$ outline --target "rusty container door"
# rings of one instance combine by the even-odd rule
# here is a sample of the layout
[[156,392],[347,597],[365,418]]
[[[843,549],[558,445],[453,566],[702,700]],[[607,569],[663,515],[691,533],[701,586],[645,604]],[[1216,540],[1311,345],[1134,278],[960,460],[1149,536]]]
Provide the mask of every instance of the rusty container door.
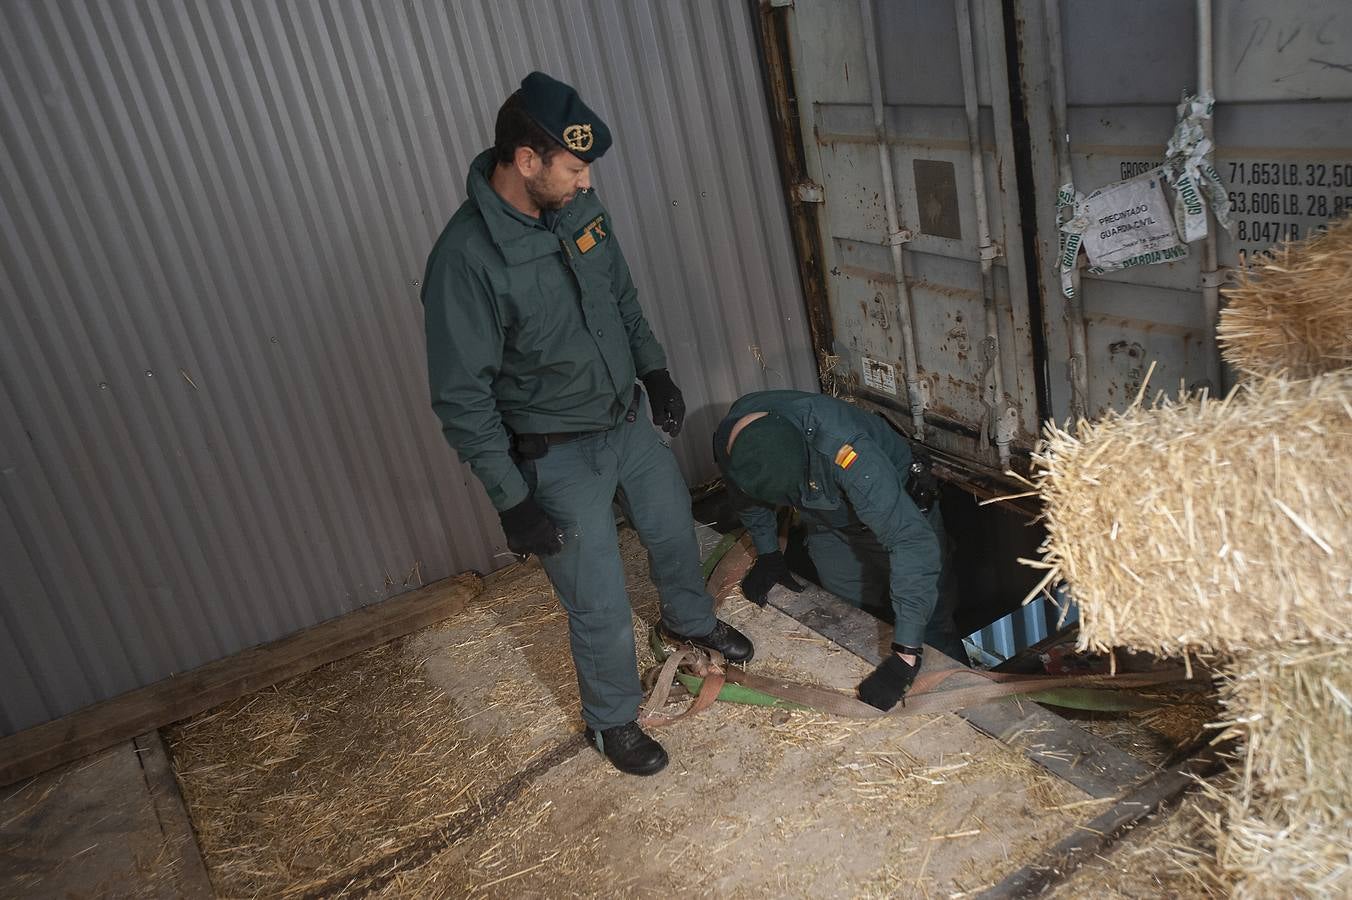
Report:
[[[760,9],[771,105],[777,122],[807,298],[826,389],[875,407],[978,480],[1025,467],[1042,421],[1097,417],[1133,402],[1153,364],[1149,392],[1230,388],[1214,337],[1222,286],[1244,256],[1305,233],[1352,209],[1352,4],[1339,0],[1282,0],[1278,2],[1137,0],[763,0]],[[1175,261],[1092,275],[1080,256],[1074,300],[1064,295],[1059,267],[1058,188],[1067,182],[1083,194],[1159,167],[1176,124],[1180,99],[1208,89],[1214,97],[1214,162],[1234,212],[1231,231],[1213,227],[1213,247],[1197,240]]]
[[820,344],[826,389],[881,409],[927,445],[989,473],[1001,470],[1033,444],[1039,424],[1038,377],[1035,348],[1041,327],[1030,309],[1001,4],[966,0],[796,0],[762,7],[771,90],[789,96],[790,108],[779,117],[798,133],[783,136],[800,157],[786,165],[799,218],[812,221],[830,339]]
[[[1032,140],[1030,145],[1054,416],[1099,416],[1133,401],[1153,363],[1149,391],[1177,392],[1180,386],[1224,392],[1233,380],[1221,365],[1214,337],[1218,290],[1241,259],[1284,239],[1301,237],[1352,208],[1352,5],[1342,0],[1282,0],[1275,2],[1144,0],[1126,4],[1102,0],[1016,0],[1012,22],[1020,49],[1020,74]],[[1065,301],[1057,282],[1056,192],[1068,169],[1076,190],[1083,193],[1154,169],[1163,159],[1183,93],[1195,93],[1208,79],[1213,84],[1215,165],[1234,210],[1232,231],[1219,230],[1215,263],[1209,263],[1203,241],[1190,244],[1187,259],[1097,275],[1081,274],[1080,304]]]

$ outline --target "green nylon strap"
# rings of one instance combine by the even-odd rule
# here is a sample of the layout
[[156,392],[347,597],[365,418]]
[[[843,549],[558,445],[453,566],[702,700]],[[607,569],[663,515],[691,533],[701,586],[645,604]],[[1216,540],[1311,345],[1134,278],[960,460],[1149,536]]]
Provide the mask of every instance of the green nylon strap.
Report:
[[[768,707],[799,710],[805,710],[811,708],[802,704],[779,698],[767,693],[735,683],[724,683],[716,699],[721,701]],[[685,673],[677,673],[676,678],[692,696],[698,695],[703,684],[703,678]]]
[[719,563],[739,540],[743,531],[738,530],[722,536],[720,540],[712,549],[701,565],[702,578],[707,581]]

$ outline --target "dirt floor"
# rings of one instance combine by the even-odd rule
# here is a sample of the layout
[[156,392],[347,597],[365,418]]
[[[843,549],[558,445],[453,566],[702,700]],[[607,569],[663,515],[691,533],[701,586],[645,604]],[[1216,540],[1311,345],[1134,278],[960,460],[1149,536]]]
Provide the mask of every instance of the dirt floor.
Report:
[[[964,896],[990,886],[1104,807],[951,714],[851,723],[816,714],[717,703],[709,712],[656,732],[672,756],[670,768],[647,780],[620,775],[581,741],[576,685],[566,642],[566,620],[540,569],[521,567],[490,577],[486,591],[467,611],[442,625],[180,723],[166,734],[208,871],[220,896],[651,896],[671,894],[732,896]],[[752,670],[849,690],[870,666],[772,608],[759,609],[737,598],[721,614],[753,636],[758,647]],[[643,622],[656,618],[656,600],[641,549],[628,533],[624,542],[643,666],[650,662]]]

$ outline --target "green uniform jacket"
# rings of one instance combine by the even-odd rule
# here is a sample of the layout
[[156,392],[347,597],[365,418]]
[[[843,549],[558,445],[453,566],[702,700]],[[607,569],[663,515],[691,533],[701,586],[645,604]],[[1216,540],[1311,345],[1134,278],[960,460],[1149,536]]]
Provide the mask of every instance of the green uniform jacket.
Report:
[[[890,563],[890,593],[897,620],[897,642],[919,647],[937,600],[941,558],[938,540],[931,526],[904,489],[911,462],[911,448],[881,418],[824,395],[785,390],[750,393],[735,402],[714,437],[714,455],[726,479],[728,468],[727,438],[733,422],[754,412],[774,412],[801,430],[808,449],[808,471],[795,496],[783,498],[782,503],[797,506],[807,524],[847,532],[865,526],[888,552]],[[758,554],[779,550],[775,510],[734,492],[740,517],[752,536]]]
[[494,506],[501,511],[524,501],[530,490],[509,455],[510,433],[588,432],[611,427],[621,419],[630,403],[636,377],[666,366],[665,355],[638,305],[636,288],[604,207],[592,191],[582,191],[556,216],[552,229],[511,207],[491,188],[492,152],[487,150],[473,161],[467,179],[467,198],[448,223],[429,256],[422,288],[431,401],[448,441],[481,480]]

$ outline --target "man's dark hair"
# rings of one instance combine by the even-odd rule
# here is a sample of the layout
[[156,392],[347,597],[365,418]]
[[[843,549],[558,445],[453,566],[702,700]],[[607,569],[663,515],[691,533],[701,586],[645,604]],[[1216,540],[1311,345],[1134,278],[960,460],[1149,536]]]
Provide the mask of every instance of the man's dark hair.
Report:
[[494,154],[495,164],[508,165],[512,163],[516,149],[522,146],[529,147],[542,157],[548,166],[554,153],[563,149],[547,132],[533,121],[525,111],[518,91],[510,96],[500,109],[496,120]]

